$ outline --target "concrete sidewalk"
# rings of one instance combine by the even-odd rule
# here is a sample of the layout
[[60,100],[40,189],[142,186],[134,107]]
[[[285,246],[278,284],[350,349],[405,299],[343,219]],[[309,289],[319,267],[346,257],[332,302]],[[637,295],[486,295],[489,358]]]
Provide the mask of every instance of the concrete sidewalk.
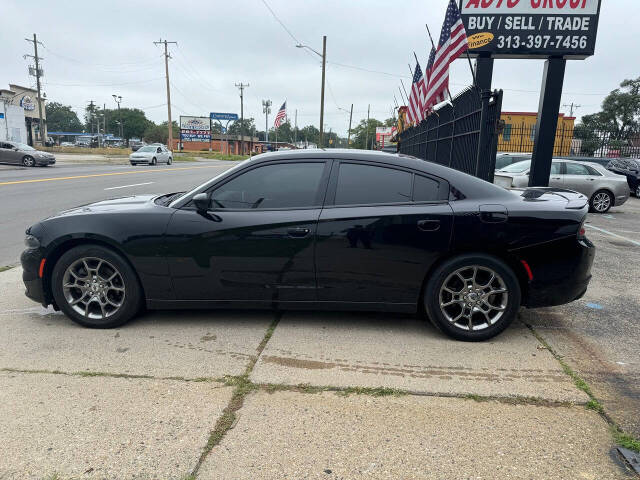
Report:
[[280,317],[271,312],[152,312],[117,330],[90,330],[79,327],[59,313],[44,309],[24,297],[19,268],[0,273],[0,410],[0,434],[5,447],[0,458],[0,479],[219,479],[346,478],[397,479],[447,478],[610,479],[631,478],[616,454],[609,427],[599,414],[583,406],[588,400],[529,329],[517,323],[497,339],[479,345],[449,341],[422,320],[398,315],[286,313]]

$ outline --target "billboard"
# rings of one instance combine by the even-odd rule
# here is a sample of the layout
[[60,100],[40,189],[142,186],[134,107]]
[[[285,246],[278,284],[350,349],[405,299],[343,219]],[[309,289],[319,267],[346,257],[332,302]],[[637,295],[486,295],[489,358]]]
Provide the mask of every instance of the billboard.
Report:
[[180,116],[180,140],[183,142],[188,142],[192,141],[196,142],[209,142],[211,138],[210,131],[210,119],[206,117]]
[[221,120],[234,121],[238,120],[238,115],[235,113],[229,113],[211,112],[210,115],[210,119],[213,120]]
[[468,38],[470,56],[489,55],[495,58],[535,58],[562,57],[568,59],[583,59],[594,54],[599,18],[601,0],[460,0],[460,10]]

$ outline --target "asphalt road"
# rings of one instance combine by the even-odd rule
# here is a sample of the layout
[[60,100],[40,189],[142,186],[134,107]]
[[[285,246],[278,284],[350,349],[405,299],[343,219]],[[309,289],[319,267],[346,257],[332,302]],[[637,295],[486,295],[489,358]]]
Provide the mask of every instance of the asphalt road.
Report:
[[170,166],[145,166],[86,164],[58,164],[52,167],[42,168],[28,168],[0,165],[0,266],[17,264],[23,247],[24,232],[27,227],[40,220],[65,209],[105,199],[144,193],[165,193],[187,190],[206,181],[236,164],[236,162],[212,161],[178,162]]

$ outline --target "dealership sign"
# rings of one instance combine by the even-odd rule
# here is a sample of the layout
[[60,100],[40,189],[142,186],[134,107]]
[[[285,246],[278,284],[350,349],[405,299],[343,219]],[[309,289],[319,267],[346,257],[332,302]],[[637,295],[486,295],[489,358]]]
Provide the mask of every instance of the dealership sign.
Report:
[[461,0],[460,8],[468,39],[470,55],[489,55],[495,58],[519,58],[562,57],[568,59],[583,59],[594,54],[600,10],[600,0]]
[[234,121],[238,120],[238,115],[235,113],[229,113],[211,112],[210,115],[211,120],[219,120]]
[[210,118],[205,117],[180,116],[180,137],[181,141],[207,142],[211,140],[210,129]]

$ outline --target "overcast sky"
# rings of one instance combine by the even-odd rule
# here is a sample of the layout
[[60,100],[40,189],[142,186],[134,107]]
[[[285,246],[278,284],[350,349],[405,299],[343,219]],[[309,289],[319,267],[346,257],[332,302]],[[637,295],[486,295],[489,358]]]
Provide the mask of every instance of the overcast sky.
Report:
[[[308,50],[296,48],[296,39],[320,52],[323,35],[327,35],[327,91],[325,101],[325,126],[345,135],[350,117],[344,112],[354,103],[354,125],[367,114],[367,105],[371,103],[371,116],[382,120],[391,116],[394,93],[399,102],[400,75],[409,88],[409,66],[415,50],[424,68],[428,51],[425,22],[437,36],[443,21],[447,0],[396,1],[360,0],[265,0],[292,35],[273,17],[262,0],[160,2],[156,1],[56,2],[33,0],[26,13],[24,0],[3,0],[0,36],[0,88],[8,88],[8,84],[35,85],[35,78],[27,76],[28,60],[22,59],[24,53],[33,53],[32,45],[23,39],[36,33],[43,44],[44,89],[48,100],[70,105],[80,116],[89,100],[115,107],[111,94],[122,95],[122,106],[142,108],[150,119],[161,123],[167,116],[162,48],[152,44],[161,38],[179,42],[171,47],[172,116],[177,120],[180,115],[206,115],[212,111],[240,113],[240,100],[234,84],[241,82],[251,85],[245,90],[245,117],[254,117],[259,128],[264,129],[261,99],[270,99],[273,103],[270,125],[278,108],[286,99],[291,122],[298,109],[298,125],[319,124],[320,86],[320,59]],[[633,27],[640,16],[639,0],[604,0],[595,57],[568,63],[562,103],[579,103],[578,116],[597,111],[605,95],[626,78],[640,78],[640,55],[637,29]],[[503,111],[537,111],[543,60],[498,60],[495,65],[493,87],[505,89]],[[452,94],[472,82],[466,59],[457,60],[451,70]],[[336,64],[349,65],[386,74],[344,67]]]

